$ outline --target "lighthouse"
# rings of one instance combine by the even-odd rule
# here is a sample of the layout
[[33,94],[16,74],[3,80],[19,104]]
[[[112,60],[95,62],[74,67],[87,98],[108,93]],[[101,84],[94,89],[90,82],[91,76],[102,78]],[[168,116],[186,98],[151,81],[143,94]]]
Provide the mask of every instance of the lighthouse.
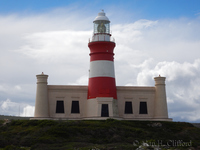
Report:
[[88,46],[90,49],[90,67],[89,74],[88,95],[88,99],[91,99],[99,97],[112,97],[117,100],[116,89],[115,79],[114,64],[114,55],[113,51],[115,46],[114,42],[109,39],[111,39],[110,28],[110,22],[108,18],[106,17],[104,12],[103,11],[99,13],[98,14],[98,15],[93,22],[94,24],[94,28],[92,40],[93,41],[89,42]]
[[[85,119],[104,120],[108,118],[127,120],[140,120],[163,121],[172,121],[172,119],[168,118],[167,99],[165,87],[165,81],[166,77],[159,76],[154,78],[155,80],[155,86],[116,86],[114,63],[114,49],[116,45],[114,40],[112,40],[110,30],[110,21],[103,10],[102,10],[93,21],[93,32],[92,39],[87,43],[90,51],[88,52],[90,60],[89,77],[88,85],[48,85],[48,75],[43,73],[36,75],[37,79],[37,85],[35,105],[35,114],[33,119],[47,119],[80,120]],[[128,69],[126,73],[129,73]]]
[[94,20],[93,23],[94,24],[93,31],[93,35],[92,39],[88,44],[88,46],[90,50],[90,64],[89,75],[88,92],[87,99],[90,101],[96,101],[97,99],[97,102],[102,103],[99,107],[99,112],[100,112],[98,116],[108,117],[111,115],[113,115],[113,111],[109,112],[109,108],[113,110],[113,106],[113,102],[117,100],[117,96],[115,79],[114,62],[114,54],[115,42],[111,40],[110,26],[110,22],[103,10],[102,10]]

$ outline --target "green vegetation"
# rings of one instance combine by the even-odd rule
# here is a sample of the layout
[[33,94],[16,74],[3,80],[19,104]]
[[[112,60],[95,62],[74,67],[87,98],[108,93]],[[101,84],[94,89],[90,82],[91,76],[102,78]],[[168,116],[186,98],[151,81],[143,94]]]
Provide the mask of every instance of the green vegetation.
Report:
[[[111,149],[115,150],[120,149],[126,149],[128,150],[135,149],[141,145],[143,141],[150,145],[163,143],[161,145],[165,145],[170,142],[175,141],[182,140],[182,142],[192,142],[192,147],[200,146],[200,128],[194,127],[191,123],[177,122],[169,122],[137,121],[122,121],[111,119],[98,121],[96,120],[69,121],[37,120],[13,120],[6,124],[1,119],[0,124],[0,150],[30,150],[64,150],[68,149],[75,150],[86,150],[91,149],[96,150]],[[175,144],[170,148],[175,148],[186,149],[190,146],[185,145],[180,147],[180,145]]]

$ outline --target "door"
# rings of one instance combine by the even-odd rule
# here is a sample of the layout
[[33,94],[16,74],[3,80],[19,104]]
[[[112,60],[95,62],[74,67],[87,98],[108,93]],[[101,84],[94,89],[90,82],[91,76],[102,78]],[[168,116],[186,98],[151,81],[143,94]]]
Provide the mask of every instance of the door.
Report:
[[108,104],[102,104],[101,115],[101,117],[109,117],[109,115]]

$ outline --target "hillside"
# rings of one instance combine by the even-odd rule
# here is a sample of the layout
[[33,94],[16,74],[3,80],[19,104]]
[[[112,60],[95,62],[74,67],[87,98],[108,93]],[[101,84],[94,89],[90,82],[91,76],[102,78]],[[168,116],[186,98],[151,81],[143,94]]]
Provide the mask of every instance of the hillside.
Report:
[[11,120],[29,120],[30,118],[31,117],[26,117],[14,116],[10,116],[0,115],[0,120],[8,119]]
[[184,149],[188,149],[191,147],[196,148],[200,148],[200,128],[194,127],[191,123],[177,122],[162,122],[140,121],[121,121],[110,119],[99,121],[92,120],[76,121],[64,121],[42,120],[13,120],[6,124],[2,119],[0,122],[0,149],[7,149],[41,150],[64,150],[69,149],[73,150],[77,149],[81,150],[82,149],[105,150],[109,149],[110,150],[125,150],[125,149],[129,150],[138,148],[144,142],[149,145],[148,149],[153,149],[152,147],[153,145],[168,148]]

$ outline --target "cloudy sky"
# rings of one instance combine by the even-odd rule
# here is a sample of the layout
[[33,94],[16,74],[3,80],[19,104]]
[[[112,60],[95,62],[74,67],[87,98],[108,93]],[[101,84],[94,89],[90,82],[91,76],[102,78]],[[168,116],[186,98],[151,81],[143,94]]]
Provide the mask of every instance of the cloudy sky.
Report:
[[111,30],[116,42],[115,55],[115,64],[116,84],[122,86],[154,86],[154,77],[160,75],[166,77],[167,102],[168,102],[169,117],[176,121],[200,122],[200,17],[200,0],[138,0],[112,0],[106,1],[95,0],[91,1],[87,0],[28,0],[1,0],[0,3],[0,115],[33,116],[34,112],[36,85],[36,75],[42,72],[49,75],[48,83],[55,85],[88,85],[89,56],[88,41],[92,36],[93,20],[103,8],[111,23]]

